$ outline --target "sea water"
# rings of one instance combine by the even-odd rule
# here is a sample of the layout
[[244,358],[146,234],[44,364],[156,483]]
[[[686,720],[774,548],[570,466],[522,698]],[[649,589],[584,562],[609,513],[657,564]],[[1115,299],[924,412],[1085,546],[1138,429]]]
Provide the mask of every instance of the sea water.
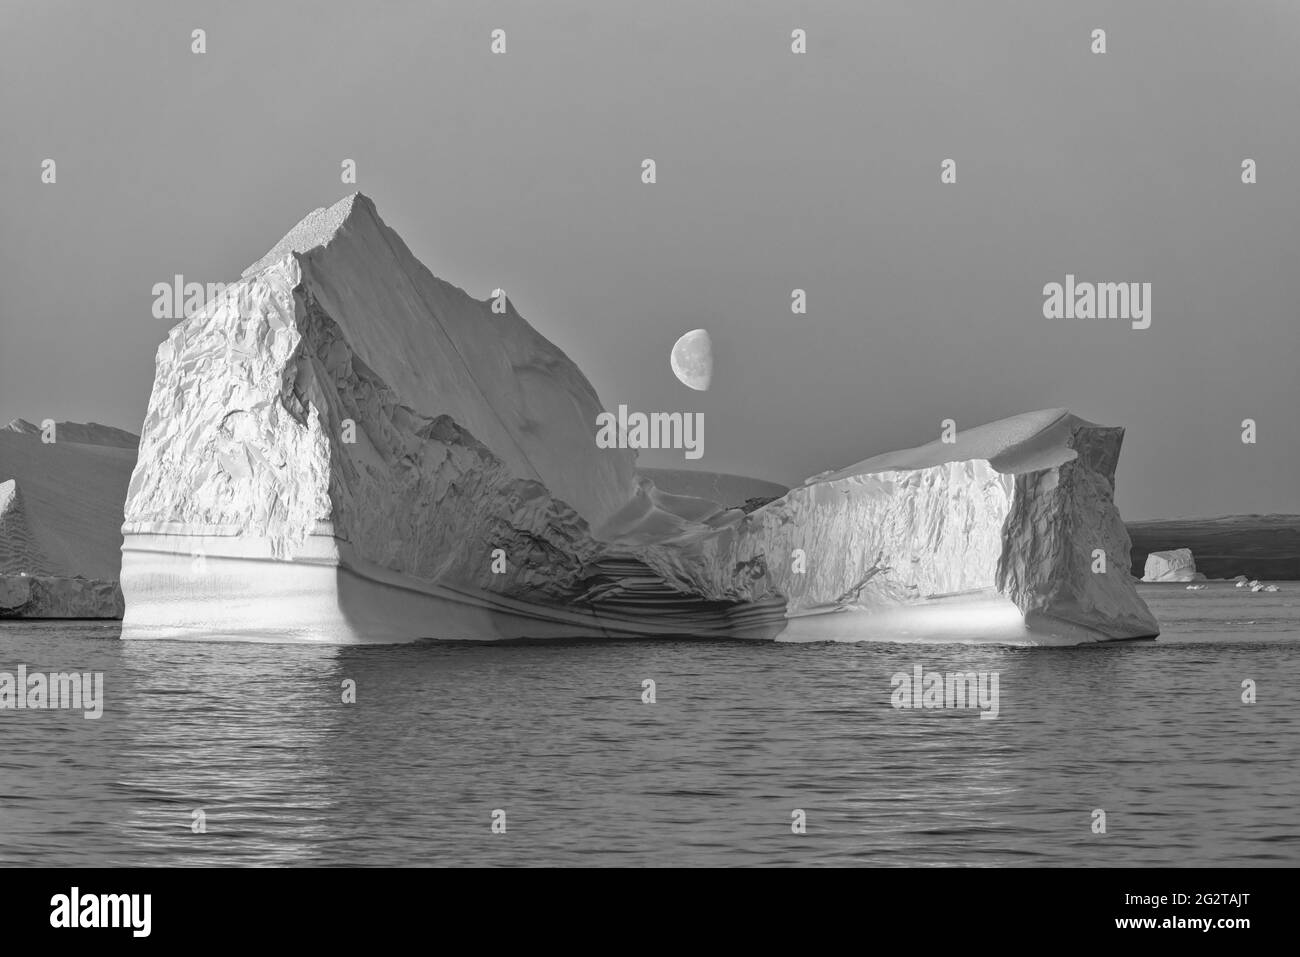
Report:
[[[1158,640],[1059,649],[874,641],[806,644],[675,640],[345,647],[118,641],[116,622],[0,622],[0,671],[103,673],[102,716],[93,720],[74,708],[0,710],[0,864],[89,865],[777,865],[1300,865],[1300,582],[1264,594],[1215,583],[1199,592],[1177,585],[1139,586],[1165,630]],[[896,708],[892,678],[921,670],[996,675],[1000,701],[994,721],[972,708]]]

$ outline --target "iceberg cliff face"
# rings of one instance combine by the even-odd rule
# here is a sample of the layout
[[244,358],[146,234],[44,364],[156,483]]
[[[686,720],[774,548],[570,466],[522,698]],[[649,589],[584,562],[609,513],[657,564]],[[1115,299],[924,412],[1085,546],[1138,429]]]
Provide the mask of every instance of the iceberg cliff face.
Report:
[[123,597],[116,581],[99,579],[71,578],[40,575],[0,575],[0,618],[109,619],[121,618],[123,614]]
[[[1095,426],[1063,410],[1046,410],[967,430],[955,441],[879,456],[837,472],[823,473],[738,522],[706,537],[701,566],[714,572],[714,588],[739,565],[763,564],[766,584],[787,599],[788,616],[850,610],[886,613],[892,628],[902,610],[951,595],[999,596],[1019,610],[1021,620],[1002,629],[1007,637],[1061,642],[1155,636],[1159,626],[1137,593],[1128,569],[1129,537],[1113,501],[1114,470],[1124,430]],[[820,622],[809,633],[826,635]]]
[[763,565],[769,585],[786,597],[791,614],[903,604],[934,596],[970,591],[991,585],[999,553],[1000,529],[1010,506],[1011,481],[981,461],[969,459],[910,471],[891,470],[838,476],[805,485],[709,537],[704,548],[704,565],[720,580],[738,565]]
[[1055,465],[1018,472],[1012,510],[1005,525],[996,583],[999,591],[1014,601],[1030,626],[1050,630],[1061,625],[1091,630],[1110,638],[1155,637],[1159,624],[1136,592],[1129,568],[1131,542],[1118,510],[1113,506],[1114,474],[1124,430],[1097,426],[1065,414],[1050,428],[1073,456]]
[[[901,611],[918,620],[953,597],[997,613],[1009,640],[1092,640],[1155,634],[1157,628],[1128,578],[1126,533],[1111,502],[1113,471],[1122,430],[1099,428],[1057,409],[966,431],[954,444],[936,443],[822,475],[747,513],[698,498],[664,493],[635,471],[635,453],[595,447],[599,399],[574,364],[512,310],[500,313],[430,275],[360,194],[309,216],[219,299],[172,330],[158,351],[156,378],[124,513],[124,637],[223,637],[256,640],[374,641],[587,635],[706,635],[826,637],[826,612],[859,612],[892,628]],[[1105,572],[1093,571],[1095,547],[1109,556]]]
[[1197,573],[1193,554],[1190,549],[1182,548],[1164,551],[1151,552],[1147,557],[1144,569],[1143,582],[1186,582],[1204,579],[1205,575]]

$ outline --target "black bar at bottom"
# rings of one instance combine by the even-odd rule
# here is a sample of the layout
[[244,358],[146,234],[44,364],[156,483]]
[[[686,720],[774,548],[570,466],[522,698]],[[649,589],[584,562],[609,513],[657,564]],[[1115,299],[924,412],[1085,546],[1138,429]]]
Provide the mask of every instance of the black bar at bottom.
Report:
[[509,870],[187,869],[183,870],[13,869],[0,871],[0,904],[6,944],[111,942],[123,946],[242,943],[341,946],[413,939],[455,949],[519,937],[534,946],[550,941],[663,948],[698,943],[698,934],[713,934],[733,945],[751,935],[770,945],[783,930],[804,942],[834,934],[861,942],[889,940],[935,952],[1020,941],[1130,940],[1135,946],[1184,945],[1196,939],[1220,947],[1287,939],[1295,870],[1164,869],[1160,870],[850,870],[816,869],[777,873],[748,870]]

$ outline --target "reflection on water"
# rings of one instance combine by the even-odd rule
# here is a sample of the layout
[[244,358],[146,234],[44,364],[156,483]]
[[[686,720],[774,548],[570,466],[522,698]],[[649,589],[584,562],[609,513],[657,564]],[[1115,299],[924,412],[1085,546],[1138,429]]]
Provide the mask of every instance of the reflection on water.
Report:
[[[337,648],[113,641],[114,625],[58,622],[0,624],[0,669],[104,671],[105,715],[95,722],[74,711],[0,711],[0,864],[555,864],[1300,864],[1295,795],[1300,788],[1300,584],[1266,596],[1214,586],[1198,593],[1166,586],[1143,590],[1166,629],[1162,640],[1072,649],[1015,649],[982,645],[810,644],[666,641]],[[891,675],[920,663],[927,669],[1000,673],[1000,716],[980,721],[977,711],[902,711],[891,708]],[[1258,681],[1258,704],[1241,703],[1241,681]],[[491,833],[492,810],[506,810],[507,833]],[[807,834],[791,833],[791,812],[806,811]],[[1107,834],[1092,834],[1092,811],[1106,810]],[[644,678],[656,680],[656,704],[641,703]],[[356,704],[341,703],[344,679],[356,681]],[[195,810],[205,814],[206,834],[192,832]]]

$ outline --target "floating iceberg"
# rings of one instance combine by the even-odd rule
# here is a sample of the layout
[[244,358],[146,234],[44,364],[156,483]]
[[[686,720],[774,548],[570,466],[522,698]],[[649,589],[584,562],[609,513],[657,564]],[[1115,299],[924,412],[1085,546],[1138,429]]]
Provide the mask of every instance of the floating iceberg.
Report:
[[1192,552],[1186,548],[1149,553],[1146,561],[1143,578],[1143,582],[1184,582],[1202,580],[1206,577],[1197,573]]
[[503,313],[431,275],[360,193],[311,214],[204,310],[174,327],[157,352],[155,380],[125,507],[122,584],[127,604],[122,637],[354,642],[590,636],[702,636],[803,640],[914,637],[1060,643],[1154,636],[1159,630],[1129,575],[1129,536],[1113,504],[1113,475],[1124,430],[1093,425],[1063,410],[1040,411],[965,431],[952,443],[938,442],[815,476],[779,497],[733,509],[698,496],[670,494],[636,471],[634,450],[596,447],[595,430],[602,403],[578,368],[507,305]]
[[0,575],[0,618],[117,619],[123,616],[123,597],[117,582],[113,580],[21,574],[17,575]]

